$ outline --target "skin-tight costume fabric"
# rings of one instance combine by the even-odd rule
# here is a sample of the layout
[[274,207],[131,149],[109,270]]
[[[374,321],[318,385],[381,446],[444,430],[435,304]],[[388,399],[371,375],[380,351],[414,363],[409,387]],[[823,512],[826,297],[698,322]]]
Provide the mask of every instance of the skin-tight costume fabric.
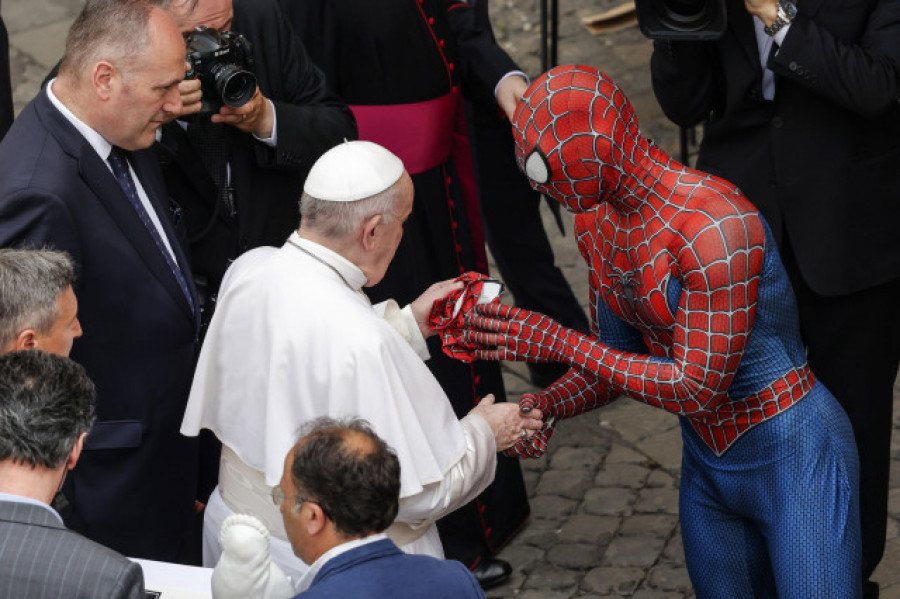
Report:
[[841,407],[809,369],[800,335],[795,300],[768,226],[753,205],[729,182],[680,165],[641,134],[632,107],[617,84],[588,66],[554,68],[534,81],[514,117],[517,160],[534,187],[575,213],[578,248],[589,266],[593,337],[568,329],[541,314],[494,303],[479,306],[466,317],[466,336],[480,358],[564,362],[572,368],[564,377],[545,390],[522,397],[522,409],[537,407],[550,418],[544,430],[513,448],[520,456],[537,457],[545,451],[554,421],[597,408],[623,395],[681,416],[684,445],[680,497],[680,516],[687,565],[697,597],[860,597],[860,549],[857,454],[850,425]]

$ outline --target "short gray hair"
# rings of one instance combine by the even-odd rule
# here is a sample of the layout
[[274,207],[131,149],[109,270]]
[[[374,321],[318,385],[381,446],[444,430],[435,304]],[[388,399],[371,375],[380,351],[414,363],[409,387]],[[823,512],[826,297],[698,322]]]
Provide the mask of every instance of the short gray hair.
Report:
[[65,49],[59,72],[72,80],[79,81],[91,65],[101,60],[110,61],[125,73],[147,49],[149,38],[149,18],[154,7],[159,7],[161,3],[148,0],[87,0],[86,4],[69,29],[65,44]]
[[83,367],[68,358],[35,350],[11,352],[0,356],[0,461],[10,460],[15,463],[54,469],[63,465],[80,435],[90,430],[94,420],[95,390]]
[[8,346],[24,330],[31,328],[42,334],[49,332],[59,315],[58,299],[74,281],[75,273],[72,258],[65,252],[46,249],[0,249],[0,348]]
[[383,192],[356,201],[344,202],[329,201],[317,199],[304,192],[300,201],[301,224],[329,239],[343,239],[355,232],[367,218],[378,214],[382,215],[385,223],[391,223],[395,218],[395,212],[404,176]]

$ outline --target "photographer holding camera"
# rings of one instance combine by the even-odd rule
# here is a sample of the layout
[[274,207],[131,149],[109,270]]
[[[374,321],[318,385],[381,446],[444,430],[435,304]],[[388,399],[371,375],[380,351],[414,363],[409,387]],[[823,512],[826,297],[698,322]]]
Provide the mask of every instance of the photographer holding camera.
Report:
[[301,42],[285,22],[274,0],[170,0],[168,8],[188,42],[187,57],[195,76],[180,83],[183,108],[176,121],[165,125],[157,148],[170,196],[183,208],[192,266],[207,322],[221,278],[230,261],[248,249],[263,245],[282,245],[299,218],[298,201],[309,168],[322,153],[343,140],[357,138],[355,122],[349,108],[327,90],[322,73],[311,62]]
[[[772,228],[798,301],[803,339],[807,346],[809,364],[849,414],[860,456],[860,508],[862,523],[864,592],[867,597],[878,596],[878,585],[868,580],[885,551],[893,385],[900,360],[900,241],[895,229],[900,216],[900,104],[900,2],[889,0],[727,0],[727,27],[718,41],[656,41],[651,66],[655,94],[666,115],[681,127],[706,122],[697,168],[730,180],[757,206]],[[721,566],[711,561],[708,570],[713,577]]]

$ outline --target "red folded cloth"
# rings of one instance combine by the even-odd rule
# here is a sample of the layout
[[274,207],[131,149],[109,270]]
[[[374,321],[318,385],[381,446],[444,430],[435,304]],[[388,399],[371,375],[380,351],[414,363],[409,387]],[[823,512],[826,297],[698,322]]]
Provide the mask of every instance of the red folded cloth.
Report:
[[[486,283],[498,283],[497,281],[477,272],[470,272],[465,273],[455,280],[465,284],[462,288],[451,293],[439,300],[435,301],[427,320],[428,326],[439,332],[442,343],[442,349],[448,356],[467,363],[474,361],[474,347],[467,344],[462,337],[463,321],[466,313],[479,303],[486,303],[481,298]],[[487,301],[499,301],[499,292],[496,297]]]

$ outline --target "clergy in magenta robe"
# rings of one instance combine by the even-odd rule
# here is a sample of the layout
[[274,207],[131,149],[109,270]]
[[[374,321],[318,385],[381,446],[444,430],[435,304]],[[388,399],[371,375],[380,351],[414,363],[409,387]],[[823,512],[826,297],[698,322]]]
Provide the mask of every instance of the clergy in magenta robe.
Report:
[[[251,513],[261,519],[272,533],[272,557],[295,581],[306,567],[291,551],[278,509],[268,494],[281,478],[284,457],[295,441],[298,426],[319,416],[362,416],[395,449],[401,464],[400,510],[396,522],[386,532],[404,551],[444,557],[434,520],[471,500],[493,480],[499,442],[489,422],[474,412],[458,420],[444,391],[422,360],[429,355],[422,334],[409,306],[401,310],[392,299],[373,306],[361,288],[371,282],[361,267],[304,234],[308,218],[305,213],[302,227],[280,248],[256,248],[237,259],[224,278],[217,308],[201,353],[181,432],[196,436],[202,428],[210,429],[223,443],[218,489],[210,497],[204,527],[204,565],[214,565],[220,552],[217,536],[221,522],[233,512]],[[344,147],[371,143],[350,142],[324,154],[340,153]],[[503,410],[520,417],[507,403],[491,406]],[[315,165],[306,190],[317,181]]]

